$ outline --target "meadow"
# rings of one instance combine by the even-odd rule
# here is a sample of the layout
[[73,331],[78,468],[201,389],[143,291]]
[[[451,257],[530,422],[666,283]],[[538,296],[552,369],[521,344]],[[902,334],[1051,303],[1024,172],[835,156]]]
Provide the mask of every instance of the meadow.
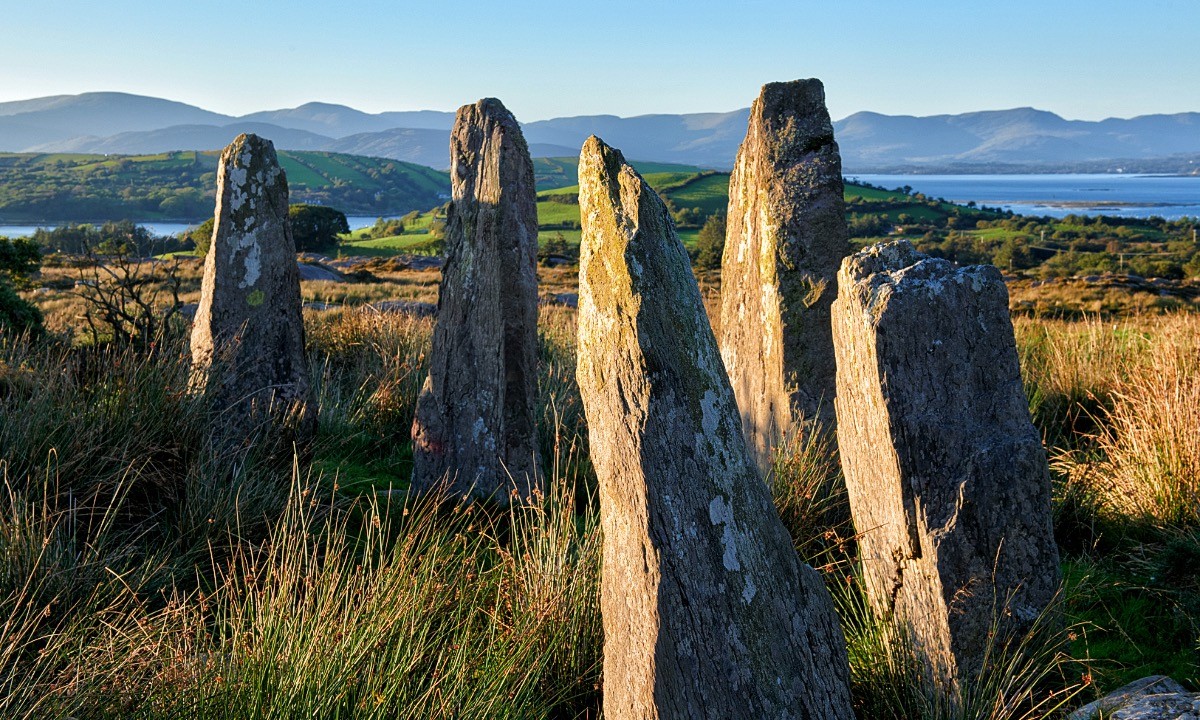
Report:
[[[129,219],[138,221],[202,219],[212,212],[219,151],[178,151],[151,155],[110,155],[0,153],[0,219],[15,223],[58,223]],[[347,212],[391,214],[432,207],[448,198],[449,183],[446,174],[412,163],[326,152],[280,151],[279,160],[288,177],[293,202],[331,205]]]
[[[186,322],[178,317],[151,342],[125,346],[95,341],[77,330],[87,305],[68,281],[77,268],[45,268],[44,292],[28,291],[47,314],[48,338],[38,343],[0,338],[0,466],[7,504],[0,523],[0,716],[9,717],[213,718],[260,717],[598,717],[603,687],[598,589],[600,542],[595,481],[588,460],[586,426],[574,377],[574,309],[548,303],[541,308],[539,402],[547,491],[532,507],[509,509],[408,498],[409,432],[429,348],[432,321],[364,306],[385,297],[435,301],[438,273],[379,258],[368,281],[302,284],[305,299],[348,303],[304,314],[321,418],[313,451],[299,456],[266,434],[249,452],[225,453],[206,444],[204,398],[187,391]],[[1053,717],[1129,680],[1160,672],[1197,687],[1200,664],[1200,315],[1175,312],[1085,319],[1017,318],[1016,333],[1031,410],[1052,458],[1056,536],[1063,552],[1064,590],[1055,611],[1018,649],[992,658],[992,671],[968,688],[964,701],[972,718]],[[800,554],[822,572],[836,600],[850,651],[855,706],[861,718],[949,718],[944,698],[923,680],[894,625],[867,610],[857,581],[854,537],[831,446],[820,438],[781,450],[771,482],[778,507]],[[574,267],[541,267],[542,294],[573,290]],[[187,259],[180,264],[185,300],[198,291],[199,263]],[[710,272],[699,277],[710,302],[719,279]]]

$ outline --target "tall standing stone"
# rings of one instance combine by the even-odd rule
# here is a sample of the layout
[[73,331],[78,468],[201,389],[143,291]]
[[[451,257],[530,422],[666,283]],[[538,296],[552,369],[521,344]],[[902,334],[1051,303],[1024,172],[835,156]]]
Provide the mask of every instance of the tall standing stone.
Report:
[[726,243],[722,260],[720,342],[722,355],[740,408],[745,435],[761,467],[769,467],[774,449],[795,426],[818,420],[832,431],[835,366],[830,325],[830,307],[836,295],[835,279],[839,264],[850,249],[845,221],[841,162],[820,80],[810,79],[765,85],[752,106],[746,137],[740,148],[730,182]]
[[735,403],[688,259],[663,203],[618,152],[592,136],[583,147],[579,167],[582,226],[577,375],[589,428],[591,455],[599,480],[604,542],[601,597],[604,632],[604,715],[609,718],[851,718],[846,648],[830,596],[816,571],[800,562],[746,448]]
[[205,261],[201,298],[194,322],[191,339],[192,386],[205,389],[216,414],[214,429],[224,442],[240,442],[245,435],[269,420],[276,428],[290,430],[293,440],[304,441],[315,432],[316,415],[305,348],[301,299],[295,249],[288,217],[289,197],[287,181],[271,142],[252,134],[239,135],[222,153],[218,170],[214,233]]
[[837,358],[837,403],[839,445],[869,596],[877,611],[895,614],[909,627],[919,654],[934,677],[953,683],[977,673],[995,624],[1001,642],[1028,628],[1059,588],[1058,552],[1052,533],[1049,474],[1040,435],[1031,421],[1018,364],[1006,288],[999,272],[992,266],[957,267],[947,261],[920,255],[906,240],[871,247],[845,260],[840,271],[833,329]]
[[412,434],[414,445],[413,487],[423,491],[439,486],[460,494],[469,493],[506,502],[515,494],[525,499],[540,482],[536,424],[537,343],[537,210],[533,168],[526,143],[515,117],[496,99],[485,99],[459,109],[451,137],[452,196],[445,233],[446,253],[428,378],[420,394]]

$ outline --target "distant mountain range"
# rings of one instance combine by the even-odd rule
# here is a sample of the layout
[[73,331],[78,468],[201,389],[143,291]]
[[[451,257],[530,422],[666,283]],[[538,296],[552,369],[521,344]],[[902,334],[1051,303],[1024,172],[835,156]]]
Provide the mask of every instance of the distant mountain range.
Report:
[[[317,103],[235,117],[168,100],[118,93],[88,93],[0,103],[0,151],[131,154],[219,149],[241,132],[253,132],[272,139],[279,149],[327,151],[404,160],[443,170],[448,164],[448,136],[455,114],[438,111],[367,113],[339,105]],[[1034,108],[917,117],[860,112],[834,123],[847,174],[877,172],[1118,171],[1128,165],[1144,171],[1200,173],[1200,112],[1076,122]],[[567,117],[525,123],[524,131],[534,157],[574,156],[587,136],[596,133],[634,159],[730,169],[745,131],[749,109],[722,113],[664,114],[622,118],[610,115]]]

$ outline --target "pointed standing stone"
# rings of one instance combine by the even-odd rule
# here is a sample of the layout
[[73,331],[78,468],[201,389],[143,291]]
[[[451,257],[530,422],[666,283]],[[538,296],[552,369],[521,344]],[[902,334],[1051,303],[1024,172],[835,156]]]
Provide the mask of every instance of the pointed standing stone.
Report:
[[582,226],[577,375],[589,428],[591,455],[599,480],[604,541],[601,602],[605,636],[604,715],[612,720],[655,718],[851,718],[846,649],[831,599],[817,572],[800,562],[746,448],[734,400],[687,256],[662,201],[616,151],[592,136],[583,147],[579,167]]
[[311,437],[316,426],[316,408],[312,396],[304,338],[301,299],[295,249],[288,218],[288,186],[271,141],[244,133],[223,151],[218,170],[214,234],[205,260],[201,299],[193,325],[191,341],[193,387],[206,388],[214,412],[216,433],[232,442],[239,442],[268,418],[301,442]]
[[838,277],[839,296],[833,308],[838,374],[837,414],[840,450],[869,596],[877,611],[895,613],[911,630],[920,656],[933,676],[951,683],[978,673],[994,622],[999,623],[1000,642],[1028,628],[1059,588],[1058,554],[1051,526],[1050,483],[1041,437],[1031,420],[1019,370],[1006,288],[999,272],[992,266],[957,267],[948,261],[920,255],[906,240],[874,246],[845,260]]
[[831,430],[834,418],[835,365],[830,325],[830,307],[836,295],[835,281],[839,263],[849,252],[840,157],[819,79],[766,84],[752,106],[746,137],[739,150],[730,182],[726,243],[722,260],[720,343],[722,355],[742,414],[744,432],[761,468],[769,468],[774,448],[801,422],[818,420]]
[[537,344],[537,207],[532,163],[520,127],[511,113],[497,99],[485,99],[459,109],[451,138],[452,196],[446,227],[446,257],[440,289],[429,376],[419,396],[413,429],[414,457],[413,487],[424,491],[445,484],[450,491],[507,502],[514,493],[525,499],[540,482],[536,422]]

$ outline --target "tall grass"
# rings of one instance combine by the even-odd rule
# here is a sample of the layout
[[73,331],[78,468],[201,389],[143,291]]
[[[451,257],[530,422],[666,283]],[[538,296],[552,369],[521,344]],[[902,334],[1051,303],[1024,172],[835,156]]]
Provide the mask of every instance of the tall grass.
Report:
[[1182,681],[1200,682],[1200,485],[1200,356],[1200,319],[1190,313],[1075,322],[1018,320],[1016,324],[1026,384],[1035,418],[1048,442],[1055,485],[1055,528],[1072,585],[1063,603],[1068,616],[1087,623],[1087,644],[1076,644],[1073,654],[1092,656],[1091,670],[1100,686],[1113,687],[1149,674],[1170,674]]
[[800,557],[814,566],[834,575],[843,575],[850,571],[854,556],[854,532],[846,488],[837,452],[835,434],[826,428],[815,426],[804,432],[791,433],[787,443],[776,450],[769,479],[773,499],[782,521],[792,538]]
[[[321,424],[311,464],[274,462],[275,453],[224,457],[205,443],[205,399],[188,393],[185,354],[180,346],[165,345],[148,354],[100,348],[75,349],[0,340],[0,511],[0,716],[9,717],[175,718],[180,717],[595,717],[600,705],[599,531],[594,478],[586,452],[586,424],[574,376],[574,314],[566,308],[544,308],[541,315],[539,401],[547,493],[531,506],[505,509],[410,500],[406,496],[411,418],[426,371],[431,321],[393,314],[342,310],[306,316]],[[1160,526],[1161,545],[1128,549],[1115,567],[1092,568],[1194,585],[1194,510],[1197,321],[1171,317],[1118,324],[1019,321],[1018,330],[1034,414],[1056,453],[1059,513],[1071,487],[1081,516]],[[1051,716],[1081,681],[1064,656],[1060,629],[1046,624],[1019,644],[994,651],[988,674],[962,690],[938,688],[922,678],[897,624],[868,612],[854,570],[854,543],[830,437],[811,432],[780,451],[772,481],[777,506],[802,556],[824,571],[834,593],[849,645],[856,705],[862,718],[949,718],[955,709],[980,718]],[[1107,602],[1076,582],[1062,602],[1065,614],[1094,622],[1093,637],[1107,631],[1093,607]],[[1169,605],[1186,616],[1190,600],[1177,592]],[[1077,640],[1071,653],[1086,654],[1088,646]]]
[[1137,370],[1143,354],[1153,342],[1138,322],[1125,320],[1115,322],[1094,318],[1079,321],[1041,320],[1019,317],[1014,320],[1023,377],[1033,417],[1045,434],[1047,443],[1050,447],[1077,446],[1087,433],[1094,431],[1098,414],[1110,406],[1116,385]]
[[[1045,610],[1025,634],[1006,645],[992,641],[985,650],[979,674],[951,683],[934,678],[922,665],[906,624],[894,617],[880,617],[866,599],[862,579],[857,577],[833,589],[845,632],[851,661],[852,694],[859,717],[885,720],[1029,720],[1056,716],[1069,707],[1085,687],[1079,669],[1084,667],[1067,653],[1070,640],[1075,636],[1075,628],[1062,626],[1061,619],[1061,599]],[[1000,631],[990,637],[1001,638]]]
[[337,513],[314,528],[307,513],[320,502],[297,486],[287,510],[263,545],[244,548],[222,572],[219,586],[202,602],[208,608],[194,617],[192,670],[165,680],[141,704],[148,716],[257,717],[541,717],[593,703],[598,681],[598,627],[591,602],[597,580],[595,525],[576,526],[569,499],[561,507],[524,509],[507,518],[490,518],[476,506],[441,508],[424,502],[393,509],[372,500],[364,501],[362,524],[354,525],[353,514]]
[[1200,344],[1196,335],[1172,327],[1150,351],[1144,367],[1116,385],[1112,407],[1106,411],[1095,438],[1100,455],[1095,475],[1104,501],[1114,512],[1163,527],[1175,525],[1200,526]]
[[402,462],[417,392],[426,373],[430,321],[364,311],[308,319],[322,422],[314,466],[281,467],[265,458],[217,455],[207,445],[205,399],[187,393],[187,362],[179,346],[150,353],[7,344],[0,347],[0,465],[5,473],[9,510],[0,521],[0,610],[8,620],[0,630],[0,711],[6,717],[568,717],[596,712],[599,697],[598,526],[595,513],[576,504],[590,497],[578,436],[582,416],[572,391],[573,358],[552,331],[542,352],[550,360],[542,395],[556,422],[547,426],[548,490],[537,505],[500,512],[476,505],[456,507],[407,500],[390,482],[405,473],[387,465]]

